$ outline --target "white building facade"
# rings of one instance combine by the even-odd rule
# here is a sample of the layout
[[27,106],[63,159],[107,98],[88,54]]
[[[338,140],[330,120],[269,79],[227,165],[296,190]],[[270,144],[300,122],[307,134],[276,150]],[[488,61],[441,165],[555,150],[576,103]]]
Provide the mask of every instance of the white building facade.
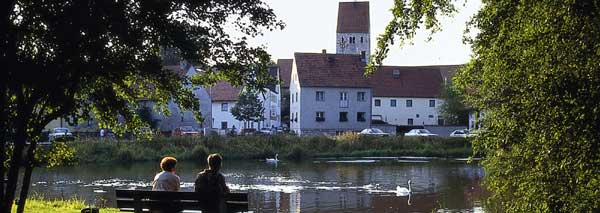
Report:
[[296,53],[292,70],[292,77],[290,85],[290,124],[291,130],[300,135],[314,135],[323,134],[334,135],[346,132],[357,132],[370,127],[371,115],[371,104],[372,91],[367,79],[363,77],[364,63],[359,55],[315,53]]
[[[264,92],[259,92],[257,95],[263,106],[263,120],[258,122],[246,122],[238,120],[235,117],[231,112],[231,110],[237,103],[239,94],[243,89],[239,87],[235,87],[225,81],[221,81],[209,88],[208,92],[212,101],[211,109],[212,113],[211,123],[212,129],[220,134],[225,134],[232,131],[239,133],[245,128],[251,128],[256,129],[277,127],[281,126],[281,89],[279,84],[269,85]],[[275,78],[279,78],[278,73],[278,69],[275,67],[270,69],[270,74]]]
[[443,125],[443,120],[439,112],[439,107],[443,102],[443,100],[436,98],[422,98],[400,97],[374,97],[372,102],[373,116],[373,120],[380,120],[392,125],[401,126],[424,125]]

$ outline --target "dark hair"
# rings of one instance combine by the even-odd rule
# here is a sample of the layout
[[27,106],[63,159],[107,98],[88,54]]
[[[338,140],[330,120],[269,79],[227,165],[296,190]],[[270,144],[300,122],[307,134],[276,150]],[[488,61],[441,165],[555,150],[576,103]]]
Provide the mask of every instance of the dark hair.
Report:
[[172,172],[175,167],[176,163],[177,165],[177,160],[173,157],[165,157],[161,160],[160,165],[160,166],[163,171],[167,171]]
[[207,159],[208,164],[210,169],[217,169],[217,170],[221,168],[222,158],[220,154],[216,153],[214,154],[210,154]]

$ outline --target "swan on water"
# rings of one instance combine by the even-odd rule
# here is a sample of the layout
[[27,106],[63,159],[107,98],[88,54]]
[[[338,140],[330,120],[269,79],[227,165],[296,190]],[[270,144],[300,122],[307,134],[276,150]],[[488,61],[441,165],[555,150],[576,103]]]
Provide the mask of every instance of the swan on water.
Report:
[[278,158],[278,153],[277,155],[276,153],[275,158],[267,158],[266,161],[268,163],[277,163],[279,161]]
[[397,186],[396,191],[396,195],[399,196],[406,196],[411,194],[412,193],[411,184],[411,180],[408,180],[408,188],[399,186]]

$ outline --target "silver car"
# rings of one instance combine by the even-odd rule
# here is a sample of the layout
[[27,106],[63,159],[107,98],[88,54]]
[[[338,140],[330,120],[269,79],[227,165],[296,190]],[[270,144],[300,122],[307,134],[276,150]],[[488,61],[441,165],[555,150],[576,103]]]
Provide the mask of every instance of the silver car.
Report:
[[403,135],[406,136],[413,136],[426,137],[439,136],[436,134],[434,134],[429,131],[430,130],[424,129],[413,129]]
[[368,128],[363,130],[358,134],[361,135],[378,136],[389,136],[389,133],[386,133],[381,130],[377,128]]

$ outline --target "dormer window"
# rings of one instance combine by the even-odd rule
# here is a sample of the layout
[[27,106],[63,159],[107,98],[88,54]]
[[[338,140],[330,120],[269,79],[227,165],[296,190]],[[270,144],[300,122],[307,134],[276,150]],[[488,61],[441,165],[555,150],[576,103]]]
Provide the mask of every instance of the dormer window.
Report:
[[393,70],[393,78],[398,79],[400,78],[400,71],[398,70]]

